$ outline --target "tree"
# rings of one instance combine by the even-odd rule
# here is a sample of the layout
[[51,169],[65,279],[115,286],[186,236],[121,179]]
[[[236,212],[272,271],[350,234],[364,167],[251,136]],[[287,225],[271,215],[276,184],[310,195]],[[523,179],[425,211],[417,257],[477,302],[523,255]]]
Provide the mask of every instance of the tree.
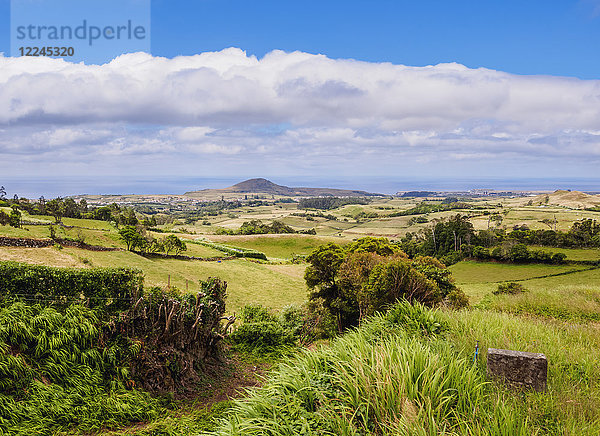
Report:
[[0,210],[0,225],[4,225],[3,226],[10,224],[10,216],[6,213],[5,212]]
[[38,209],[40,214],[45,215],[46,213],[46,201],[44,195],[40,196],[38,203],[39,207],[39,209]]
[[375,253],[385,257],[394,254],[401,254],[406,257],[399,247],[390,243],[387,238],[364,237],[359,239],[356,241],[349,244],[345,249],[349,252],[355,253],[364,252]]
[[392,244],[385,238],[378,238],[366,237],[361,238],[345,247],[332,243],[320,246],[307,257],[309,264],[305,273],[305,280],[310,290],[309,299],[313,301],[320,301],[325,309],[336,319],[338,331],[356,325],[362,316],[358,299],[358,294],[365,284],[373,268],[378,264],[392,258],[408,259],[406,255],[396,246]]
[[155,238],[150,236],[146,236],[146,243],[145,248],[147,253],[156,253],[162,251],[164,251],[164,247],[163,243]]
[[124,241],[127,247],[127,250],[132,251],[137,247],[143,247],[145,242],[144,238],[137,230],[135,226],[129,225],[122,227],[119,231],[120,238]]
[[488,230],[490,226],[490,222],[494,222],[494,224],[497,228],[498,227],[502,224],[504,218],[502,214],[495,213],[490,215],[488,221]]
[[376,265],[370,275],[368,283],[359,293],[358,299],[362,314],[367,316],[372,315],[376,312],[384,310],[398,300],[403,299],[410,301],[418,301],[422,303],[431,305],[439,301],[439,289],[437,285],[412,267],[409,261],[402,259],[394,259],[388,262]]
[[449,253],[459,251],[463,243],[469,244],[474,235],[473,225],[468,221],[468,217],[458,214],[446,220],[441,220],[433,225],[430,233],[426,234],[426,238],[424,246],[424,254],[440,256],[443,256]]
[[65,213],[65,205],[62,198],[58,197],[55,199],[49,200],[46,204],[46,209],[49,214],[54,217],[55,221],[57,224],[62,222],[62,218]]
[[6,199],[6,191],[4,186],[0,186],[0,200],[2,200]]
[[529,250],[525,244],[516,244],[509,248],[508,257],[511,261],[516,263],[529,261],[531,256]]
[[101,220],[106,221],[111,221],[112,217],[112,211],[110,207],[106,206],[102,206],[92,210],[90,213],[90,217],[93,219]]
[[14,205],[13,204],[11,213],[9,217],[9,223],[12,227],[19,228],[21,227],[21,218],[22,216],[16,205]]
[[333,243],[321,246],[314,250],[307,258],[309,265],[306,269],[304,277],[307,285],[310,291],[309,299],[314,300],[322,300],[324,308],[332,314],[336,320],[339,332],[341,332],[344,326],[345,321],[342,317],[344,299],[336,280],[338,270],[344,259],[345,253],[344,249],[340,246]]
[[168,254],[173,250],[177,256],[179,254],[183,251],[187,250],[187,247],[184,241],[183,241],[176,236],[172,234],[162,239],[161,243],[166,254]]
[[343,299],[343,305],[338,304],[338,308],[344,310],[343,316],[345,325],[356,325],[364,315],[361,310],[358,300],[359,294],[368,281],[371,272],[376,265],[386,261],[386,257],[380,255],[374,252],[355,252],[347,255],[340,266],[338,274],[338,281],[340,288],[340,299]]

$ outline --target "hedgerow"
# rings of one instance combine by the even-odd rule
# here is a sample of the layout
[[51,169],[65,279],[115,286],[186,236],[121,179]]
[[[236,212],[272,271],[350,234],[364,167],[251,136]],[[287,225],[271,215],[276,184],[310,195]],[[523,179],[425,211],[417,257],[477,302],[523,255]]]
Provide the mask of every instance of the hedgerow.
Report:
[[92,269],[60,268],[11,262],[0,262],[0,300],[17,299],[31,303],[62,305],[79,302],[93,308],[100,308],[104,311],[111,312],[127,309],[132,303],[135,298],[142,294],[143,274],[140,270],[121,268],[96,268]]

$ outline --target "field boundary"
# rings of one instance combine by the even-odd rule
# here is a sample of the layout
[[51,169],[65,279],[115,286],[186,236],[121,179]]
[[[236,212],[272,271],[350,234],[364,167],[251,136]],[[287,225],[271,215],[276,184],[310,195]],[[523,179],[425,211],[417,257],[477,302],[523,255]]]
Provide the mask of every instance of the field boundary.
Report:
[[123,251],[123,249],[116,247],[109,247],[93,245],[90,245],[83,242],[59,238],[55,239],[20,238],[0,236],[0,246],[9,247],[34,248],[46,248],[58,244],[64,246],[73,247],[93,251]]

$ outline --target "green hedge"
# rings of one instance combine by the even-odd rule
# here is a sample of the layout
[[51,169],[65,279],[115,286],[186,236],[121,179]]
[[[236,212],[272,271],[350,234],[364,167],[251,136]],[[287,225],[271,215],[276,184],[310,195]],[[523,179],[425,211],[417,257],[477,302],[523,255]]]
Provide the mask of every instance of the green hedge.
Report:
[[116,311],[129,308],[133,299],[142,294],[143,276],[141,271],[133,269],[119,268],[98,268],[90,269],[60,268],[25,264],[14,262],[0,262],[0,300],[16,299],[25,301],[29,303],[42,302],[50,300],[56,304],[62,303],[67,304],[79,301],[91,307],[100,308],[109,311]]

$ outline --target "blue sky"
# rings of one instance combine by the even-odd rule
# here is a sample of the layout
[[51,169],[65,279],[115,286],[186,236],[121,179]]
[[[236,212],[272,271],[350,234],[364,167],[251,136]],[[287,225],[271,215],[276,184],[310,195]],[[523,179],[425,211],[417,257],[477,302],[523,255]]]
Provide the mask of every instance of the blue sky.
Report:
[[0,79],[0,153],[7,157],[0,162],[0,173],[14,177],[29,173],[55,177],[67,172],[71,175],[147,176],[158,173],[166,176],[317,177],[330,173],[335,179],[372,176],[435,177],[580,177],[598,180],[600,147],[600,0],[557,1],[329,1],[153,0],[151,4],[151,53],[127,54],[100,66],[66,63],[60,60],[9,57],[9,1],[0,0]]
[[334,58],[351,58],[376,62],[384,61],[407,65],[420,66],[445,62],[457,62],[473,68],[484,67],[520,74],[542,74],[574,76],[584,78],[598,78],[600,73],[600,18],[597,14],[600,1],[513,1],[382,0],[344,1],[333,0],[275,1],[218,0],[189,2],[181,1],[159,0],[153,2],[153,51],[156,55],[169,56],[215,50],[231,46],[239,47],[259,56],[276,48],[288,51],[298,50],[313,53],[322,53]]
[[[600,0],[560,1],[472,1],[422,0],[418,1],[386,0],[305,0],[301,1],[261,0],[252,1],[242,0],[152,0],[152,53],[158,56],[190,55],[205,51],[216,51],[229,47],[239,47],[259,57],[274,49],[324,54],[333,58],[345,58],[419,66],[448,62],[457,62],[472,68],[483,67],[519,74],[538,74],[561,75],[592,79],[600,76]],[[9,0],[0,0],[0,30],[0,51],[9,52]]]

